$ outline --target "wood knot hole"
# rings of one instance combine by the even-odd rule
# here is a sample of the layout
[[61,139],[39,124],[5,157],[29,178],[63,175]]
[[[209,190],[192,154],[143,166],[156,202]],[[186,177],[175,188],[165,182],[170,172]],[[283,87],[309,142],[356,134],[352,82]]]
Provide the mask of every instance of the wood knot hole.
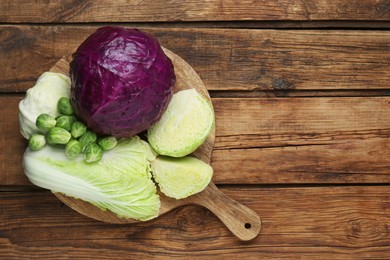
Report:
[[278,79],[273,79],[272,84],[272,88],[275,90],[291,90],[295,88],[291,83],[286,80],[281,78],[276,78]]

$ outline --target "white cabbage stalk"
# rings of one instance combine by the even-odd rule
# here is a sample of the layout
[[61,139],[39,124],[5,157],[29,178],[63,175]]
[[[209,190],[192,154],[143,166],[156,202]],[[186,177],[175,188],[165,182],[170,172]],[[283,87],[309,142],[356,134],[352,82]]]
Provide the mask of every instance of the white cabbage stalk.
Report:
[[183,157],[195,151],[206,139],[210,133],[214,125],[214,111],[211,102],[194,89],[186,89],[178,92],[174,94],[166,110],[158,122],[149,128],[147,133],[149,142],[153,148],[158,154],[174,157]]
[[70,97],[70,85],[71,83],[70,78],[60,73],[49,72],[45,72],[38,79],[34,87],[28,89],[25,97],[19,104],[19,120],[21,133],[26,139],[30,138],[32,134],[38,133],[39,131],[35,124],[37,118],[40,114],[45,113],[55,117],[59,115],[57,108],[57,101],[62,97]]
[[87,201],[104,210],[109,210],[121,217],[135,219],[144,221],[157,217],[160,205],[160,200],[157,194],[156,186],[152,180],[150,170],[150,162],[154,160],[156,156],[149,144],[141,140],[137,135],[132,138],[120,140],[115,148],[105,152],[102,159],[98,162],[91,164],[84,163],[81,155],[70,161],[65,154],[63,148],[51,146],[46,146],[42,149],[38,151],[33,151],[28,148],[25,152],[23,159],[23,163],[25,174],[33,184],[52,191],[62,193],[69,196]]
[[169,197],[177,199],[182,199],[200,192],[210,183],[213,175],[213,170],[211,166],[196,158],[188,156],[187,157],[177,158],[158,156],[152,163],[152,171],[155,181],[157,182],[162,193]]

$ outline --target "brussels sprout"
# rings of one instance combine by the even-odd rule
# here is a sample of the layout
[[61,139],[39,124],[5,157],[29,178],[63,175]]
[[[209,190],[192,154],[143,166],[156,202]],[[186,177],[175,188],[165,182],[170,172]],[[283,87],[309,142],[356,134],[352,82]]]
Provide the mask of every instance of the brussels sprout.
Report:
[[90,144],[95,143],[97,139],[97,135],[93,132],[89,130],[87,130],[79,139],[79,140],[83,146],[83,151],[84,151],[87,145]]
[[74,116],[62,115],[57,118],[57,120],[56,127],[60,127],[68,131],[71,131],[72,126],[75,120],[75,118]]
[[102,157],[103,155],[103,151],[101,147],[95,143],[91,143],[87,145],[84,152],[84,161],[87,163],[91,163],[99,161]]
[[75,138],[77,138],[81,136],[86,132],[87,128],[85,124],[79,121],[75,121],[72,126],[71,129],[71,135]]
[[71,104],[69,98],[63,97],[62,97],[58,100],[57,107],[59,113],[65,115],[71,115],[73,114],[73,110],[71,106]]
[[56,119],[51,116],[47,114],[41,114],[37,117],[36,124],[37,128],[43,131],[47,131],[54,127],[56,124]]
[[49,131],[46,138],[47,138],[47,142],[50,144],[67,144],[69,141],[71,137],[71,134],[66,130],[62,128],[58,127],[54,127],[49,130]]
[[37,151],[41,149],[45,146],[46,142],[45,137],[43,135],[39,134],[35,134],[31,136],[28,142],[28,144],[31,150],[36,151]]
[[82,149],[82,144],[77,140],[73,139],[68,142],[65,148],[65,154],[66,154],[68,158],[72,159],[76,157],[77,155],[81,153]]
[[98,142],[98,143],[103,150],[105,151],[113,149],[117,144],[117,140],[116,138],[112,136],[108,136],[108,137],[101,138]]

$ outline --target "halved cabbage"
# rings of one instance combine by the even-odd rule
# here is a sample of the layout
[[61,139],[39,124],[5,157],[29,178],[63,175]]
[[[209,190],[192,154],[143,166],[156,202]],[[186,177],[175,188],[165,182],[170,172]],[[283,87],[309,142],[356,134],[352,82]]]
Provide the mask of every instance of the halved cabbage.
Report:
[[188,89],[177,92],[173,97],[169,104],[167,109],[158,122],[149,128],[147,134],[149,143],[158,154],[174,157],[183,157],[195,151],[206,139],[214,125],[214,111],[211,102],[194,89]]
[[177,199],[182,199],[200,192],[210,183],[213,173],[212,167],[204,162],[196,158],[188,156],[180,158],[174,158],[170,157],[158,156],[152,163],[152,173],[155,180],[157,182],[162,193],[169,197]]

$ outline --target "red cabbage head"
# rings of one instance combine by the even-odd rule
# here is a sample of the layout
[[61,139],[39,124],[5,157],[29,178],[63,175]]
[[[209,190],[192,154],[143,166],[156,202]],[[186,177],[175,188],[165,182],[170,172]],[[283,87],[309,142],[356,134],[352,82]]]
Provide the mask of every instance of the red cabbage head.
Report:
[[159,119],[165,110],[173,94],[173,86],[176,80],[172,62],[164,53],[158,41],[152,36],[139,30],[119,27],[102,27],[87,38],[79,47],[73,55],[73,59],[70,64],[71,90],[71,103],[77,117],[84,122],[95,132],[102,135],[111,135],[117,137],[129,137],[145,130]]

